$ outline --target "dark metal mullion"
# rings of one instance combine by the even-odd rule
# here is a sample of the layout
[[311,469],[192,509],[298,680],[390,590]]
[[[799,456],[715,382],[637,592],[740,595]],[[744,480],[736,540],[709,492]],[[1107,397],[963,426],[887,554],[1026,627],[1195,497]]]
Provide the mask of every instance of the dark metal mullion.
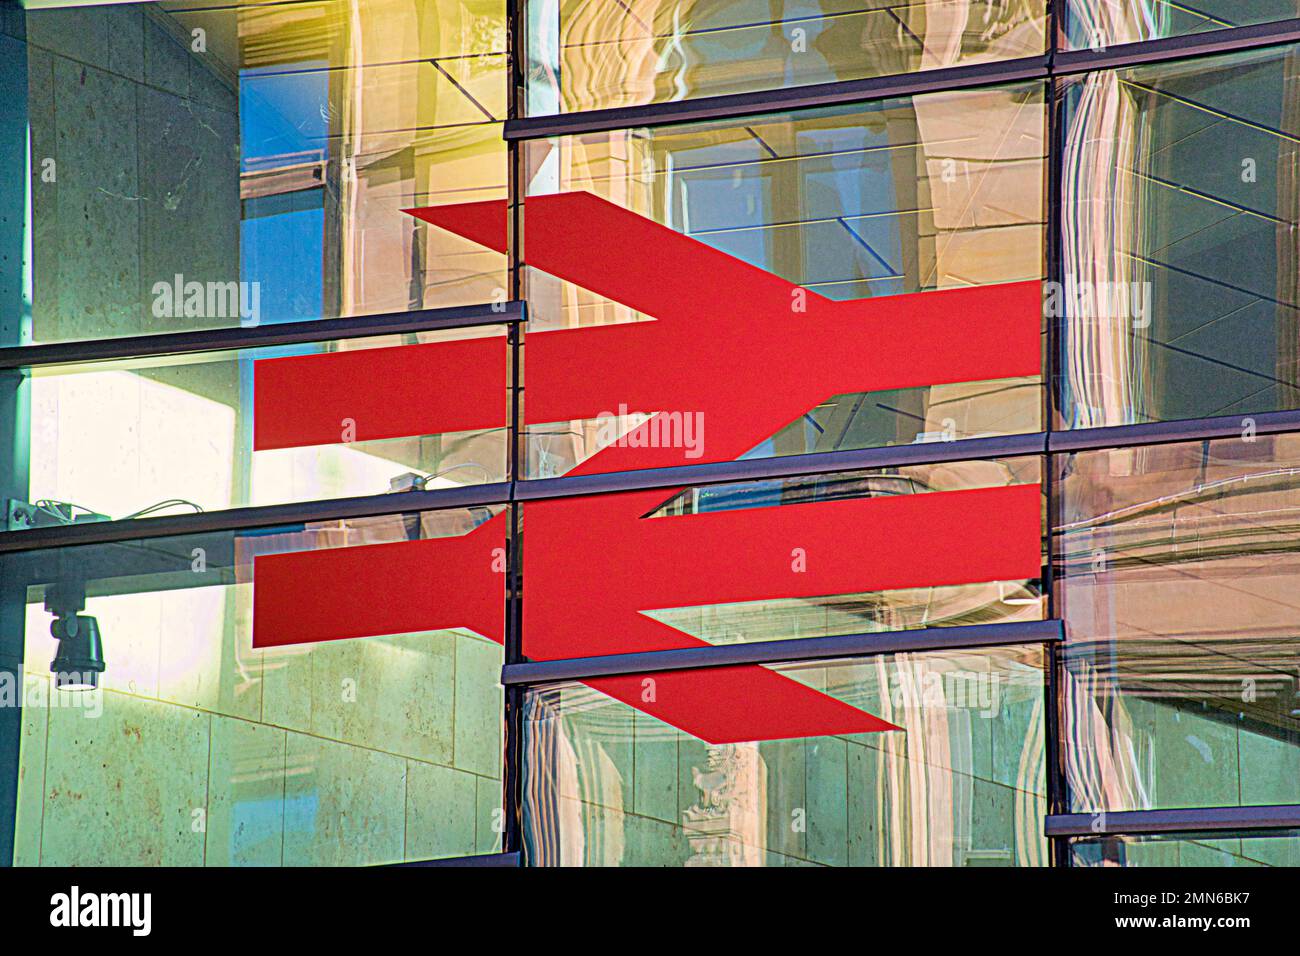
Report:
[[[14,865],[18,821],[20,754],[23,744],[25,669],[25,623],[27,590],[24,582],[0,572],[0,681],[10,682],[12,698],[0,707],[0,868]],[[23,227],[28,185],[23,176],[11,174],[0,188],[0,223],[6,223],[0,235],[0,342],[17,350],[29,332],[24,289],[25,240]],[[27,499],[30,493],[31,383],[19,370],[0,370],[0,496]],[[25,43],[7,36],[0,38],[0,93],[7,101],[0,115],[0,162],[13,172],[27,165],[29,145],[28,90],[28,49]]]
[[[505,625],[504,666],[523,661],[522,606],[522,508],[515,491],[526,470],[526,448],[524,444],[523,368],[524,340],[523,322],[507,328],[510,363],[507,471],[508,496],[507,568],[505,586]],[[502,796],[505,822],[502,850],[514,858],[514,866],[522,865],[523,742],[525,689],[505,685],[503,696],[503,743]],[[522,144],[507,141],[507,278],[510,300],[524,302],[524,288],[522,258],[522,192],[525,187]],[[523,115],[525,98],[526,24],[525,0],[507,0],[507,120]]]
[[1058,642],[1064,637],[1060,621],[1046,621],[926,628],[732,644],[513,664],[503,667],[502,682],[506,685],[532,685],[607,676],[742,665],[788,663],[900,653],[918,653]]
[[[1050,0],[1048,30],[1049,74],[1046,109],[1047,180],[1046,185],[1047,234],[1046,239],[1046,277],[1049,282],[1063,282],[1063,149],[1065,141],[1064,87],[1061,80],[1053,71],[1066,25],[1067,0]],[[1043,586],[1049,620],[1060,617],[1055,591],[1054,531],[1059,519],[1054,459],[1050,453],[1050,434],[1058,422],[1056,388],[1061,319],[1043,310],[1046,332],[1044,364],[1043,429],[1049,434],[1047,454],[1042,458],[1045,509]],[[1062,764],[1065,745],[1063,716],[1061,708],[1061,658],[1057,642],[1044,644],[1044,756],[1048,814],[1061,813],[1068,804],[1067,782]],[[1050,866],[1069,867],[1069,849],[1061,841],[1047,840],[1048,860]]]
[[486,304],[261,325],[250,327],[238,327],[0,348],[0,370],[143,358],[314,343],[351,338],[515,324],[523,321],[523,305],[518,300],[504,303]]
[[509,483],[497,482],[441,489],[378,494],[369,496],[252,507],[102,522],[87,522],[0,533],[0,554],[94,544],[226,531],[238,531],[268,527],[466,507],[502,505],[509,502]]
[[1300,830],[1300,805],[1264,805],[1260,806],[1189,808],[1064,814],[1049,815],[1045,821],[1045,835],[1062,841],[1076,837],[1164,834],[1189,834],[1244,830]]

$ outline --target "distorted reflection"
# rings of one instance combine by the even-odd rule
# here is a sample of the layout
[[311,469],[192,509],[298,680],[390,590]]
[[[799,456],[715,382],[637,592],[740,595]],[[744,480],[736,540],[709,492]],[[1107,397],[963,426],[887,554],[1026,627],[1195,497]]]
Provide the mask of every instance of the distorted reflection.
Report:
[[633,0],[612,4],[591,0],[541,0],[527,4],[529,46],[527,63],[528,113],[535,115],[632,105],[879,76],[1030,56],[1044,52],[1046,0],[819,0],[815,3],[776,0]]
[[1052,318],[1065,317],[1059,375],[1063,426],[1078,428],[1251,413],[1300,407],[1300,257],[1298,250],[1300,143],[1300,47],[1284,48],[1184,64],[1091,73],[1068,87],[1061,232],[1064,286],[1050,302]]
[[1081,811],[1300,803],[1300,651],[1296,643],[1300,557],[1300,443],[1295,436],[1246,436],[1242,439],[1081,453],[1057,459],[1062,514],[1054,545],[1068,639],[1064,673],[1067,773],[1074,807]]
[[1045,865],[1040,815],[1044,812],[1042,651],[1037,647],[887,656],[866,660],[778,666],[781,673],[883,717],[901,729],[884,733],[717,745],[708,744],[578,684],[556,685],[531,692],[525,706],[525,847],[530,863],[560,865],[788,866],[793,865],[976,866]]

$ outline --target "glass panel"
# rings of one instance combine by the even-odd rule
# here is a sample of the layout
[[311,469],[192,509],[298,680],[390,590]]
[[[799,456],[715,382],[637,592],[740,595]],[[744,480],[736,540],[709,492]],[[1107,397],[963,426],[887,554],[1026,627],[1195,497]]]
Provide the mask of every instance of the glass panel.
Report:
[[[902,655],[779,666],[778,674],[891,721],[890,731],[711,745],[650,715],[655,705],[626,706],[576,682],[530,690],[524,706],[524,854],[531,865],[791,866],[795,865],[948,866],[1045,866],[1043,762],[1043,682],[1041,649],[1034,647]],[[691,672],[723,683],[724,672]],[[669,674],[635,679],[666,685]]]
[[[1041,620],[1044,614],[1040,583],[1042,556],[1040,459],[1026,458],[918,466],[664,492],[654,491],[528,502],[525,506],[524,651],[535,660],[929,627]],[[609,582],[598,608],[589,608],[593,581]]]
[[1049,314],[1066,316],[1059,385],[1063,427],[1094,427],[1300,408],[1300,258],[1296,240],[1300,209],[1300,46],[1243,55],[1090,74],[1069,87],[1067,100],[1068,128],[1063,167],[1063,287],[1049,290]]
[[[370,639],[253,648],[254,558],[358,551],[348,546],[460,535],[485,520],[488,512],[456,510],[11,553],[0,558],[1,605],[5,658],[25,661],[22,685],[0,672],[0,690],[12,701],[21,686],[23,702],[15,861],[21,865],[356,865],[492,852],[499,848],[502,691],[498,683],[503,654],[497,643],[467,630],[391,634]],[[50,660],[63,661],[57,673],[92,674],[99,659],[97,690],[54,690]]]
[[1111,45],[1192,34],[1300,17],[1300,5],[1294,0],[1199,0],[1191,4],[1166,0],[1066,0],[1066,43],[1069,48],[1102,50]]
[[1191,834],[1111,837],[1071,841],[1072,861],[1074,866],[1175,867],[1223,867],[1300,866],[1300,834],[1294,831],[1257,832],[1252,835]]
[[[10,377],[15,410],[30,409],[28,461],[27,500],[10,502],[7,527],[16,530],[77,521],[119,519],[176,510],[202,510],[376,494],[396,490],[444,488],[502,480],[505,468],[506,350],[499,326],[402,336],[378,336],[308,345],[204,353],[67,366],[39,366]],[[464,374],[451,357],[442,373],[384,384],[386,398],[376,406],[365,393],[366,377],[353,369],[339,369],[331,394],[342,401],[323,401],[309,362],[297,365],[299,374],[274,373],[265,365],[290,357],[326,356],[378,349],[393,354],[399,345],[489,339],[483,359],[498,362],[503,388],[482,395],[484,419],[491,419],[493,397],[500,423],[497,427],[445,434],[366,440],[384,414],[421,401],[431,410],[439,406],[439,393],[462,390]],[[289,430],[270,442],[264,435],[279,420]],[[314,428],[326,416],[332,429],[327,435]],[[267,394],[254,402],[259,388]]]
[[529,0],[528,11],[528,111],[532,116],[866,78],[1030,56],[1044,52],[1046,0],[1014,0],[1008,3],[962,0],[938,4],[900,0],[819,0],[818,4],[777,0],[634,0],[615,4],[586,0]]
[[1069,640],[1064,656],[1065,754],[1073,808],[1080,811],[1300,803],[1300,643],[1297,639],[1297,594],[1300,590],[1300,435],[1287,435],[1082,453],[1057,458],[1061,523],[1054,546],[1060,602]]
[[[598,471],[1030,432],[1041,428],[1041,279],[1043,275],[1044,120],[1042,86],[1031,84],[886,101],[859,107],[583,135],[528,142],[527,269],[528,476],[548,478],[581,466]],[[550,241],[551,223],[592,236],[591,257],[565,259],[560,243]],[[636,246],[646,271],[596,256],[602,248],[624,261],[623,247],[595,238],[610,234]],[[589,368],[597,388],[577,389],[570,370]],[[592,332],[590,326],[625,325],[620,338]],[[608,342],[611,373],[601,378],[601,342]],[[952,297],[908,299],[905,294],[937,290]],[[1011,307],[971,296],[1010,297]],[[895,360],[881,358],[887,345],[900,348]],[[927,324],[944,315],[942,331]]]
[[[9,66],[27,73],[31,179],[25,231],[30,248],[29,317],[6,345],[385,312],[487,301],[504,285],[504,257],[431,229],[402,211],[410,206],[505,197],[506,165],[500,126],[505,114],[504,4],[498,0],[454,0],[432,4],[401,0],[218,3],[211,0],[28,9],[25,47],[8,48]],[[208,290],[207,304],[180,303],[169,292],[176,284]],[[211,306],[211,289],[238,291],[220,307]],[[23,230],[20,203],[4,228]]]

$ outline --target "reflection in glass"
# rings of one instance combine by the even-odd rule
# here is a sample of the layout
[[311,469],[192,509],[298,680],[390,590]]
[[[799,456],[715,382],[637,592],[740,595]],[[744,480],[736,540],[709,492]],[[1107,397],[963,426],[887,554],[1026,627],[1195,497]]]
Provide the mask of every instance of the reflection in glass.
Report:
[[1068,129],[1063,160],[1062,249],[1064,283],[1049,300],[1049,315],[1065,317],[1058,384],[1064,427],[1078,428],[1251,413],[1300,407],[1300,280],[1297,232],[1300,212],[1300,49],[1289,47],[1231,57],[1093,73],[1071,83],[1067,98]]
[[1090,452],[1058,457],[1060,524],[1054,542],[1059,598],[1069,641],[1064,654],[1065,758],[1073,808],[1081,811],[1300,803],[1300,644],[1297,640],[1300,564],[1300,436],[1248,436],[1244,439]]
[[[401,211],[410,206],[504,197],[506,176],[501,126],[505,112],[504,4],[499,0],[422,3],[415,0],[382,0],[236,3],[168,2],[30,9],[25,14],[32,171],[28,232],[33,253],[30,326],[19,344],[354,315],[487,301],[503,282],[503,257],[423,225]],[[175,285],[205,291],[237,287],[234,305],[207,295],[179,302],[167,290]]]
[[[498,644],[468,630],[428,632],[260,649],[251,648],[254,556],[461,535],[490,516],[484,509],[432,512],[32,551],[0,557],[0,619],[23,653],[24,680],[15,862],[23,865],[355,865],[492,852],[499,847],[493,812],[500,806],[502,692],[498,680],[503,655]],[[78,606],[99,625],[106,665],[98,691],[52,692],[49,665],[56,649],[50,623]]]
[[908,0],[819,0],[814,4],[767,0],[635,0],[614,4],[592,0],[534,0],[528,4],[528,113],[536,115],[615,107],[905,73],[1041,54],[1044,49],[1046,0],[912,2]]
[[1284,20],[1300,16],[1300,5],[1294,0],[1199,0],[1192,4],[1161,0],[1067,0],[1065,11],[1065,42],[1068,48],[1101,50],[1113,45],[1206,32]]
[[1223,867],[1300,866],[1300,833],[1284,831],[1256,831],[1248,835],[1213,833],[1093,838],[1071,841],[1072,864],[1076,866],[1099,867]]
[[[8,530],[107,518],[139,517],[161,511],[202,510],[378,494],[393,490],[446,488],[502,480],[505,466],[505,429],[365,441],[347,441],[341,429],[337,443],[254,450],[254,399],[258,362],[279,357],[335,353],[427,342],[456,341],[502,334],[499,326],[474,329],[371,337],[314,344],[29,368],[19,383],[19,394],[29,401],[34,423],[28,454],[29,482],[25,520],[8,522]],[[437,389],[456,389],[456,376],[451,369],[444,380],[389,385],[394,404],[422,391],[434,402]],[[504,421],[505,392],[498,399]]]
[[[848,300],[1039,279],[1043,276],[1044,103],[1041,85],[1030,84],[885,101],[873,105],[676,126],[632,129],[528,142],[529,196],[587,191],[831,300]],[[756,457],[1037,431],[1041,423],[1041,385],[1037,379],[1015,378],[989,382],[940,383],[920,388],[812,398],[803,416],[779,423],[749,455]],[[526,276],[531,331],[653,320],[620,303],[533,269]],[[527,474],[533,478],[564,474],[611,442],[609,421],[586,420],[529,424]],[[628,430],[659,409],[629,409]]]
[[888,656],[779,666],[779,672],[881,716],[900,729],[879,733],[712,746],[578,684],[553,685],[529,692],[524,717],[524,832],[526,858],[533,865],[789,866],[800,865],[945,866],[1035,866],[1047,862],[1040,817],[1044,810],[1042,653],[1038,647]]

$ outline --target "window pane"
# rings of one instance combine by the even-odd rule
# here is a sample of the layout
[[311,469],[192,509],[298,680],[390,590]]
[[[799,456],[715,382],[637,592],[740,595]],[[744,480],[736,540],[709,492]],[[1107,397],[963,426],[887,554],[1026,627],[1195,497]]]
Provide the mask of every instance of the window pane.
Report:
[[[1040,84],[889,100],[872,106],[559,138],[528,143],[529,197],[525,205],[527,278],[528,475],[560,475],[577,466],[598,471],[1039,431],[1041,424],[1041,289],[1043,270],[1044,108]],[[575,233],[590,251],[586,256],[565,256]],[[578,388],[573,368],[587,370],[594,386]]]
[[1278,831],[1270,833],[1260,831],[1251,836],[1224,836],[1211,833],[1131,837],[1112,837],[1071,841],[1072,861],[1074,866],[1179,867],[1223,867],[1300,866],[1300,836],[1293,831]]
[[1072,49],[1101,49],[1114,45],[1284,20],[1300,16],[1300,5],[1294,0],[1200,0],[1193,4],[1176,3],[1171,0],[1128,0],[1122,3],[1111,0],[1066,0],[1066,43]]
[[[0,557],[5,658],[25,661],[15,862],[35,865],[355,865],[492,852],[499,847],[494,811],[501,806],[501,650],[497,643],[468,630],[395,634],[370,639],[253,647],[255,604],[254,559],[352,551],[354,546],[458,535],[484,520],[486,513],[455,510],[13,553]],[[101,643],[98,690],[52,691],[51,661],[78,656],[51,635],[75,617],[79,634],[98,633]],[[93,671],[84,656],[59,672]],[[5,693],[14,695],[13,675],[4,672]]]
[[1073,807],[1080,811],[1300,803],[1300,643],[1296,642],[1300,497],[1300,436],[1288,435],[1085,453],[1057,458],[1062,522],[1054,545],[1061,603],[1069,640],[1064,657],[1065,755]]
[[1296,240],[1300,209],[1300,48],[1290,47],[1244,55],[1091,74],[1069,87],[1067,140],[1063,162],[1063,284],[1049,299],[1049,313],[1066,316],[1059,384],[1064,426],[1087,427],[1241,414],[1300,407],[1300,276]]
[[[26,13],[26,48],[10,49],[8,67],[27,71],[32,196],[24,233],[31,246],[30,317],[16,344],[374,313],[486,301],[504,284],[503,257],[428,228],[402,210],[431,203],[505,197],[505,164],[501,127],[505,111],[504,3],[469,0],[430,4],[377,0],[249,3],[177,1],[32,10]],[[166,291],[177,283],[209,292],[178,303]],[[233,305],[211,306],[211,289],[238,288]],[[23,230],[22,203],[17,204],[5,229]]]
[[[789,865],[968,866],[1043,866],[1043,682],[1041,649],[1034,647],[903,655],[779,666],[781,676],[878,715],[893,727],[889,731],[712,745],[632,707],[574,682],[530,691],[524,716],[524,853],[532,865],[785,866]],[[666,694],[671,674],[632,677],[638,687],[646,680]],[[723,684],[725,670],[695,672]]]
[[[506,349],[498,326],[470,330],[373,337],[303,345],[31,368],[10,377],[21,434],[29,433],[27,496],[9,515],[8,530],[190,510],[212,511],[230,507],[379,494],[392,490],[435,489],[503,480],[505,464]],[[420,343],[472,341],[483,343],[482,360],[497,362],[502,385],[495,402],[500,426],[435,435],[374,438],[390,430],[405,431],[402,418],[386,423],[384,416],[421,401],[436,421],[442,393],[460,390],[465,370],[454,365],[461,353],[448,355],[446,368],[424,379],[386,383],[386,398],[371,402],[364,370],[331,366],[331,388],[321,389],[313,362],[363,353],[386,356]],[[492,418],[491,393],[484,396],[483,417]]]
[[[652,491],[528,502],[524,507],[524,652],[535,660],[931,627],[1041,620],[1042,500],[1039,458],[1025,458],[919,466],[672,491]],[[593,581],[610,582],[598,607],[589,607]]]
[[544,0],[528,3],[528,111],[532,116],[857,79],[1031,56],[1044,52],[1045,0],[1021,0],[996,4],[970,0],[933,4],[880,0],[820,0],[818,5],[750,0],[675,0],[611,4],[584,0]]

